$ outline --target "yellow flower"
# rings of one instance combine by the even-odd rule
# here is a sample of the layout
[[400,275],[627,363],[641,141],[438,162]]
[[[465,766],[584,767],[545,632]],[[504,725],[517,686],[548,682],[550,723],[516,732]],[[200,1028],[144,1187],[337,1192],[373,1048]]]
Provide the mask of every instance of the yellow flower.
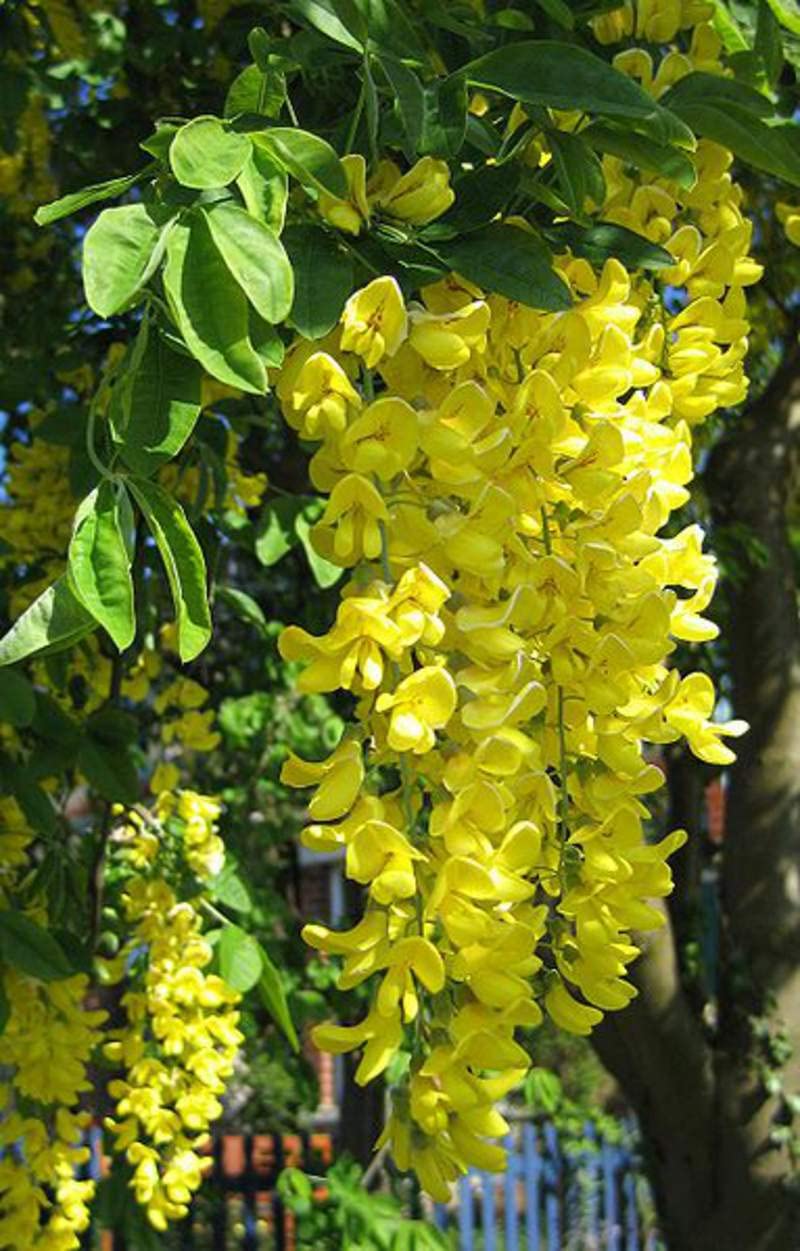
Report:
[[777,202],[776,207],[776,215],[783,226],[787,237],[795,246],[800,246],[800,208],[784,202]]
[[664,714],[667,724],[685,737],[693,753],[706,762],[716,764],[730,764],[735,758],[734,753],[720,742],[721,737],[742,735],[748,728],[747,723],[741,720],[733,720],[721,723],[713,723],[709,719],[713,712],[715,701],[714,685],[706,674],[696,673],[683,678],[676,694],[665,707]]
[[361,474],[351,473],[341,479],[333,489],[320,522],[312,528],[312,538],[317,549],[324,557],[344,566],[357,564],[361,559],[375,560],[380,554],[382,546],[380,524],[388,522],[389,514],[383,499],[373,484]]
[[286,420],[306,439],[319,439],[330,433],[344,431],[348,422],[361,406],[361,399],[344,370],[336,359],[327,353],[320,351],[309,356],[298,373],[283,405]]
[[387,215],[416,225],[427,224],[443,214],[454,203],[455,195],[450,185],[450,172],[445,162],[426,155],[417,161],[409,171],[402,175],[395,165],[383,172],[382,185],[374,200]]
[[378,712],[391,711],[387,739],[388,745],[395,751],[421,754],[431,750],[436,742],[435,731],[447,725],[455,710],[457,703],[456,687],[452,677],[446,669],[428,666],[421,669],[401,681],[395,692],[379,694],[376,706]]
[[372,369],[386,357],[394,356],[407,334],[407,316],[402,294],[399,286],[393,277],[378,277],[351,296],[346,302],[341,319],[342,328],[341,345],[343,350],[356,352],[361,357],[368,368]]
[[402,1025],[398,1015],[383,1015],[373,1008],[360,1024],[352,1026],[342,1026],[327,1022],[314,1027],[311,1032],[312,1041],[318,1048],[337,1054],[343,1054],[364,1045],[363,1055],[354,1078],[363,1086],[383,1072],[400,1046],[403,1034]]
[[409,466],[417,450],[418,440],[418,424],[416,412],[405,400],[394,396],[386,396],[378,399],[368,406],[349,426],[343,436],[340,446],[342,459],[347,468],[363,475],[374,474],[383,481],[389,481]]
[[353,235],[358,235],[365,224],[369,224],[370,213],[366,189],[366,164],[363,156],[359,154],[349,154],[340,159],[345,173],[349,193],[347,199],[340,199],[324,191],[320,193],[317,203],[317,210],[324,219],[337,228]]
[[318,763],[303,761],[291,752],[281,771],[281,779],[287,786],[302,787],[315,785],[317,789],[309,802],[309,811],[314,820],[327,821],[342,816],[349,811],[355,801],[364,777],[363,760],[360,746],[352,740],[344,740],[327,760]]
[[568,991],[560,978],[545,995],[545,1007],[556,1025],[568,1032],[584,1036],[590,1034],[595,1025],[602,1019],[602,1012],[595,1008],[579,1003]]
[[483,300],[476,300],[454,311],[441,314],[430,313],[422,309],[412,309],[409,343],[428,365],[437,370],[452,370],[467,363],[473,351],[482,352],[486,346],[486,336],[491,316],[489,307]]

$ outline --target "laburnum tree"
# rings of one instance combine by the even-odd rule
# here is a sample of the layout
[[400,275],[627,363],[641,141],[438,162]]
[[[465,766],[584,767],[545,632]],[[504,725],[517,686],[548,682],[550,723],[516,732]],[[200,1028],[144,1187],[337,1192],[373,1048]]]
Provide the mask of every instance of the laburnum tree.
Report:
[[[283,5],[43,3],[4,8],[4,362],[1,377],[6,449],[0,529],[7,630],[0,643],[3,772],[0,897],[2,1128],[0,1247],[71,1251],[89,1224],[96,1184],[80,1177],[82,1130],[101,1116],[117,1189],[160,1233],[183,1217],[204,1176],[203,1142],[220,1114],[241,1041],[241,997],[257,987],[289,1044],[298,1044],[280,971],[248,925],[255,852],[225,826],[224,795],[211,789],[222,736],[215,699],[238,662],[227,636],[237,618],[260,630],[277,613],[269,582],[252,573],[300,546],[306,583],[335,589],[331,614],[303,604],[277,641],[297,698],[335,700],[335,740],[286,754],[281,779],[306,797],[305,846],[340,854],[364,913],[348,930],[310,922],[303,937],[339,967],[339,990],[361,989],[360,1009],[314,1028],[317,1046],[359,1056],[355,1079],[366,1086],[391,1071],[390,1110],[379,1142],[439,1201],[468,1166],[501,1170],[507,1123],[496,1105],[526,1077],[544,1013],[565,1032],[592,1037],[640,1116],[663,1232],[672,1251],[785,1251],[797,1236],[792,1043],[797,1037],[795,695],[798,649],[791,515],[796,407],[800,147],[794,62],[800,21],[793,6],[676,0],[440,4],[394,0],[291,0]],[[708,773],[730,768],[730,817],[723,857],[722,948],[718,984],[702,984],[693,965],[701,862],[697,798]],[[707,615],[721,563],[727,578],[719,625]],[[669,826],[657,821],[665,775],[655,759],[670,758]],[[715,675],[735,716],[718,709]]]

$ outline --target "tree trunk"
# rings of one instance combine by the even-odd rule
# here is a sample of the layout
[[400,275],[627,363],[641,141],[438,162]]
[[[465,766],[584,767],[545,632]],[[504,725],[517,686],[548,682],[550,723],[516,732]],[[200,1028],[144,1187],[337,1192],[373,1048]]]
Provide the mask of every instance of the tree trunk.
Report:
[[[638,1115],[649,1152],[648,1165],[663,1232],[671,1251],[796,1251],[800,1246],[800,1208],[787,1147],[789,1114],[781,1092],[800,1094],[800,647],[795,568],[786,522],[787,499],[795,476],[794,457],[800,429],[800,352],[794,350],[764,393],[732,427],[715,449],[705,476],[715,525],[742,536],[740,566],[725,582],[728,622],[723,640],[729,651],[734,712],[750,721],[751,731],[739,744],[739,758],[731,773],[721,881],[722,947],[718,1003],[702,1022],[682,989],[672,922],[646,941],[644,954],[632,973],[641,994],[624,1013],[607,1018],[595,1034],[598,1054],[622,1085]],[[680,902],[669,909],[680,926],[685,911]],[[694,876],[687,867],[682,880],[689,884]]]

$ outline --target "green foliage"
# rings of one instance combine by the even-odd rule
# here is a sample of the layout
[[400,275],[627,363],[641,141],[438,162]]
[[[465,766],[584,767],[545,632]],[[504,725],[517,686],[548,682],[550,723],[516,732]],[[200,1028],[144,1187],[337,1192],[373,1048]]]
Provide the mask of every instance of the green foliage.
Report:
[[297,1169],[285,1169],[279,1180],[279,1191],[286,1205],[297,1217],[298,1251],[444,1251],[448,1245],[443,1236],[430,1223],[406,1219],[398,1202],[387,1195],[372,1193],[364,1187],[362,1169],[345,1157],[329,1168],[324,1178],[324,1188],[317,1191],[313,1180]]

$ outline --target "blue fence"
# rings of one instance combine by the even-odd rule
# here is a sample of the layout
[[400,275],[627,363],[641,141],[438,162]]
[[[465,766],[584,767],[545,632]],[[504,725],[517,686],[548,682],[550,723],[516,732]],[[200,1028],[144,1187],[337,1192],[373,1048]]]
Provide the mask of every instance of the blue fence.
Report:
[[500,1176],[473,1169],[459,1182],[451,1204],[435,1206],[435,1221],[440,1230],[457,1230],[458,1251],[662,1251],[656,1231],[649,1193],[633,1146],[600,1140],[591,1124],[585,1126],[581,1140],[561,1138],[553,1124],[525,1122],[507,1142],[508,1164],[506,1172]]
[[[450,1205],[435,1205],[432,1216],[438,1228],[448,1233],[451,1246],[459,1251],[661,1251],[648,1189],[637,1157],[634,1132],[626,1130],[623,1143],[605,1142],[588,1123],[579,1139],[559,1134],[552,1122],[521,1122],[508,1142],[508,1167],[499,1175],[473,1170],[456,1185]],[[295,1239],[276,1189],[277,1175],[289,1163],[317,1174],[325,1169],[318,1145],[325,1135],[226,1135],[215,1138],[208,1176],[186,1219],[159,1240],[165,1251],[291,1251]],[[138,1251],[117,1229],[102,1238],[90,1231],[81,1243],[87,1251]],[[90,1132],[91,1158],[85,1172],[99,1178],[102,1171],[102,1138],[99,1129]]]

